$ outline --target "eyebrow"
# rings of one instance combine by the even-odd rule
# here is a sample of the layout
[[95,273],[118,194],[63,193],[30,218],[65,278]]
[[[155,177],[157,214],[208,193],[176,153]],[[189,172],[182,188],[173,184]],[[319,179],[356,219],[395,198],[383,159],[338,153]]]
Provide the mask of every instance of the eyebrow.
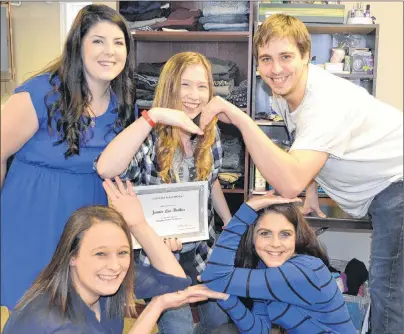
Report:
[[[108,247],[106,246],[100,246],[98,247],[94,248],[90,251],[92,251],[103,249],[108,249]],[[129,249],[131,248],[127,245],[123,245],[118,248],[125,248]]]
[[[105,39],[105,36],[97,35],[93,35],[89,37],[94,37],[98,38]],[[114,40],[117,40],[124,39],[124,37],[115,37]]]
[[[274,232],[270,230],[265,228],[260,228],[255,232],[259,233],[257,232],[264,231],[273,233],[271,232]],[[280,233],[285,232],[293,233],[293,230],[285,229],[287,230],[281,230]]]
[[[208,84],[208,81],[196,81],[196,83],[199,83]],[[194,80],[190,79],[181,79],[181,81],[185,81],[190,82]]]

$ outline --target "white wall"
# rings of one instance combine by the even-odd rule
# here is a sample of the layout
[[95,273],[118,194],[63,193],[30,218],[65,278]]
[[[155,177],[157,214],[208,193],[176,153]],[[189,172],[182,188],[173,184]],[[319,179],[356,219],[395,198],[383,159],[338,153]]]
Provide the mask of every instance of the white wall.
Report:
[[327,231],[318,237],[320,240],[327,249],[328,255],[331,259],[336,259],[349,261],[353,258],[356,258],[364,263],[369,268],[370,251],[371,233],[349,232],[350,233],[332,231],[328,232]]

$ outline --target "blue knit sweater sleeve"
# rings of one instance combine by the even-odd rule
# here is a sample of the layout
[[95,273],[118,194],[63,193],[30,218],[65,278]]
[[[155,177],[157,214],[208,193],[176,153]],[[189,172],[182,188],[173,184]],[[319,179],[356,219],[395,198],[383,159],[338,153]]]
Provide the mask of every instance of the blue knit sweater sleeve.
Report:
[[321,288],[316,272],[324,266],[321,260],[310,256],[297,256],[290,259],[281,266],[261,269],[234,268],[235,257],[241,238],[249,226],[257,220],[257,214],[248,204],[243,204],[223,231],[217,242],[206,267],[201,277],[204,284],[214,290],[227,293],[232,295],[251,298],[285,302],[291,304],[301,306],[307,306],[322,299]]
[[251,311],[240,301],[238,297],[231,295],[226,301],[218,300],[219,305],[231,318],[242,333],[268,334],[271,327],[271,323],[269,322],[269,318],[266,311],[266,306],[264,302],[259,305],[254,304],[253,310]]

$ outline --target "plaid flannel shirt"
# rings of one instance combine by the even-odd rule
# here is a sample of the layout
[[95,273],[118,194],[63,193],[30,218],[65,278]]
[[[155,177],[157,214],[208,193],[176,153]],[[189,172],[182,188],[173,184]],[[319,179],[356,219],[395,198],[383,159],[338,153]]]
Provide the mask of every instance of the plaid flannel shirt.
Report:
[[[153,129],[135,155],[124,172],[119,176],[123,180],[129,179],[135,186],[146,185],[158,185],[163,183],[159,175],[156,151],[156,146],[158,138],[156,133]],[[221,143],[220,136],[218,129],[216,127],[216,132],[215,141],[211,148],[213,156],[212,171],[208,178],[209,193],[208,200],[208,211],[209,239],[198,243],[195,250],[195,257],[194,264],[199,273],[204,270],[216,239],[214,216],[211,194],[213,184],[217,179],[222,165],[223,151]],[[142,250],[139,254],[139,261],[145,265],[151,264]]]

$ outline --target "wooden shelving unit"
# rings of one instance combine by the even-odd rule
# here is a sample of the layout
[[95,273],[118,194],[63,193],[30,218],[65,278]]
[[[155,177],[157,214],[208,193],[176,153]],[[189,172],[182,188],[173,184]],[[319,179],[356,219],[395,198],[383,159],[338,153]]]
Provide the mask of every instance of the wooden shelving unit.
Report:
[[131,33],[136,41],[142,41],[170,42],[240,42],[244,42],[248,41],[249,35],[249,31],[243,32],[221,32],[199,31],[180,32],[162,31],[136,31]]

